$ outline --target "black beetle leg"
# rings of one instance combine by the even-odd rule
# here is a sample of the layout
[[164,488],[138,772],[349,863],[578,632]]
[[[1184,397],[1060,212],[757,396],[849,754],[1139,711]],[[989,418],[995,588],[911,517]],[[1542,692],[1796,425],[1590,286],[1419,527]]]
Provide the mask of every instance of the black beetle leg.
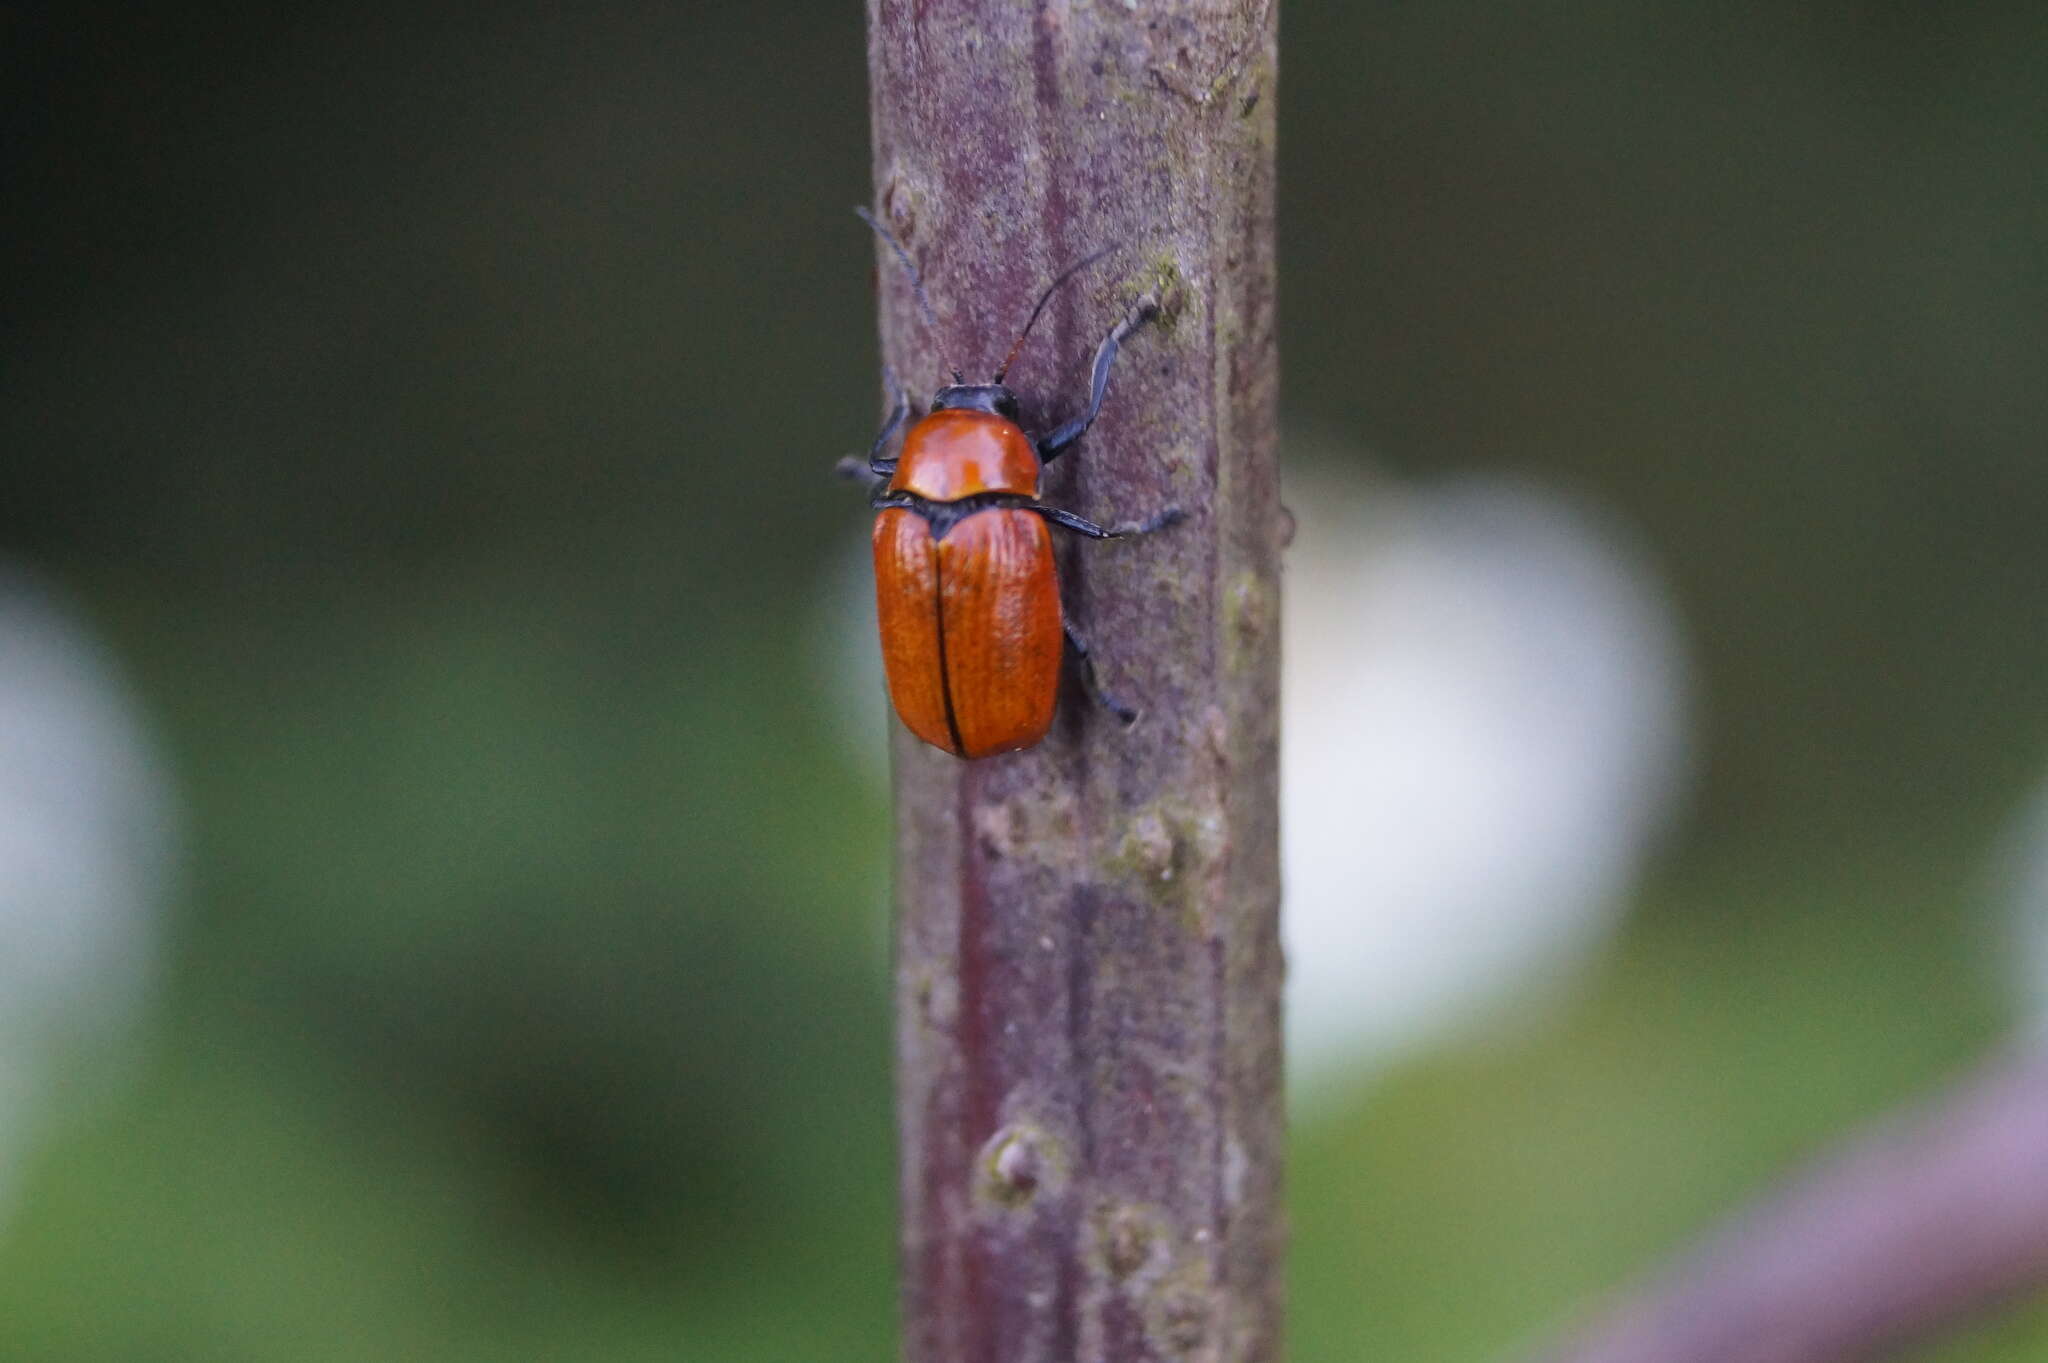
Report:
[[1062,623],[1066,638],[1075,656],[1081,681],[1092,700],[1113,715],[1122,724],[1127,726],[1136,721],[1137,711],[1102,687],[1099,681],[1088,645],[1063,613]]
[[1028,508],[1046,518],[1050,523],[1097,540],[1117,539],[1150,533],[1178,523],[1186,518],[1186,512],[1178,507],[1169,507],[1141,521],[1127,522],[1105,528],[1074,513],[1048,506],[1034,504]]
[[895,397],[895,402],[883,426],[871,445],[864,471],[858,456],[846,456],[835,465],[835,473],[842,478],[854,479],[865,474],[875,479],[886,480],[894,475],[896,458],[884,458],[884,452],[908,417],[911,409],[910,398],[893,369],[885,364],[883,368],[885,378]]
[[1037,442],[1037,450],[1042,463],[1049,463],[1065,452],[1084,434],[1097,418],[1104,401],[1110,370],[1117,356],[1120,343],[1139,327],[1159,313],[1158,304],[1147,298],[1134,311],[1111,330],[1099,346],[1093,364],[1089,405],[1081,416],[1064,424]]

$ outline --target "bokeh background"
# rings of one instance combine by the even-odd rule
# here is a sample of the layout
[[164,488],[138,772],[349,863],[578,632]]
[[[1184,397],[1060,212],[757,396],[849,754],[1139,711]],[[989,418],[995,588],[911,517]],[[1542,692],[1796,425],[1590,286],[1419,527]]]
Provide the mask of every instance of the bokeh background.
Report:
[[[825,470],[868,438],[877,410],[869,241],[846,210],[868,194],[861,12],[852,3],[538,5],[19,5],[0,7],[0,298],[0,1334],[0,1357],[48,1360],[873,1360],[893,1353],[882,704],[861,638],[861,507]],[[1284,11],[1281,198],[1287,459],[1303,530],[1291,557],[1288,860],[1296,976],[1293,1357],[1485,1359],[1539,1334],[1852,1129],[2028,1027],[2048,965],[2013,948],[2048,823],[2023,814],[2048,772],[2048,173],[2048,10],[2038,5],[1291,3]],[[2048,1310],[2024,1307],[1915,1357],[1975,1363],[2042,1356]]]

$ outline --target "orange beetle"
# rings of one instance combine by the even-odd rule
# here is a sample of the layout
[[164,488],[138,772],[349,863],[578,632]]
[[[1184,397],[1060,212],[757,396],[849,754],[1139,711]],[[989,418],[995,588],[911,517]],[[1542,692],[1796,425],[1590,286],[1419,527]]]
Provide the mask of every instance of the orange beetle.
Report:
[[[960,757],[977,758],[1031,747],[1048,733],[1055,709],[1064,646],[1071,644],[1090,695],[1127,725],[1136,713],[1098,686],[1085,643],[1062,612],[1048,523],[1100,540],[1150,532],[1183,519],[1178,508],[1110,529],[1038,501],[1042,466],[1073,446],[1097,418],[1120,342],[1157,312],[1148,302],[1110,331],[1096,351],[1088,406],[1082,415],[1034,441],[1021,429],[1017,396],[1002,382],[1031,328],[1058,287],[1107,252],[1099,252],[1064,271],[1046,290],[991,383],[967,385],[958,370],[935,395],[928,413],[911,425],[894,457],[885,452],[910,413],[910,400],[898,384],[895,407],[872,447],[864,468],[875,484],[873,544],[882,653],[893,706],[906,727],[921,740]],[[936,326],[918,274],[901,244],[867,210],[856,210],[902,261],[928,325]],[[841,464],[855,475],[863,471],[857,457]]]

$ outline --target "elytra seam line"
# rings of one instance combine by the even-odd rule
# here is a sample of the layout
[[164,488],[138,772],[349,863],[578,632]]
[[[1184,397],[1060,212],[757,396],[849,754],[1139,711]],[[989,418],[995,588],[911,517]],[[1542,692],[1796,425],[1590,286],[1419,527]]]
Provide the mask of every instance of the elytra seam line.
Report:
[[965,757],[965,747],[955,713],[948,665],[945,632],[945,615],[943,603],[944,582],[943,555],[934,544],[934,564],[936,628],[941,689],[946,721],[956,754]]

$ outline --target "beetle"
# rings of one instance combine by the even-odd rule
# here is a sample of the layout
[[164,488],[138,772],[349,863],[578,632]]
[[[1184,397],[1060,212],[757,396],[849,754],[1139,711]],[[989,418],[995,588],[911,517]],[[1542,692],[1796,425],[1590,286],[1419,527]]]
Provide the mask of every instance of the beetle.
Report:
[[[1034,439],[1022,428],[1018,395],[1003,382],[1032,327],[1062,284],[1109,253],[1104,249],[1067,268],[1045,289],[1004,361],[987,384],[968,384],[958,367],[936,392],[926,413],[907,427],[913,405],[901,384],[886,370],[895,402],[864,463],[876,512],[872,538],[881,645],[891,702],[905,726],[923,742],[968,760],[1029,748],[1045,737],[1054,716],[1065,649],[1072,648],[1087,693],[1125,726],[1137,713],[1099,685],[1087,644],[1062,609],[1049,526],[1103,541],[1150,533],[1185,519],[1181,509],[1171,506],[1144,520],[1107,527],[1038,500],[1043,467],[1072,449],[1099,416],[1120,344],[1159,311],[1146,300],[1108,331],[1095,352],[1088,403],[1081,415]],[[855,211],[893,251],[907,274],[927,326],[936,331],[936,320],[909,252],[864,208]],[[858,477],[864,469],[857,455],[841,462],[841,470]],[[887,453],[899,431],[904,433],[897,453]]]

